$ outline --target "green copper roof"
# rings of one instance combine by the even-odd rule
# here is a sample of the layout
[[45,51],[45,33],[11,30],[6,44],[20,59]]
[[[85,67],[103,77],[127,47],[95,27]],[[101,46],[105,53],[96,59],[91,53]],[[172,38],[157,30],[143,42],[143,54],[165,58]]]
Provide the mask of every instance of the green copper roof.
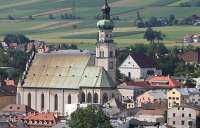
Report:
[[101,29],[113,29],[114,25],[114,23],[110,20],[109,20],[104,19],[97,22],[97,27]]
[[74,89],[78,89],[81,87],[93,87],[91,88],[100,87],[114,87],[112,80],[106,72],[102,67],[92,66],[87,65],[89,64],[91,60],[91,56],[89,55],[76,55],[60,53],[48,53],[46,54],[37,54],[34,59],[22,86],[24,87],[43,88],[63,88]]

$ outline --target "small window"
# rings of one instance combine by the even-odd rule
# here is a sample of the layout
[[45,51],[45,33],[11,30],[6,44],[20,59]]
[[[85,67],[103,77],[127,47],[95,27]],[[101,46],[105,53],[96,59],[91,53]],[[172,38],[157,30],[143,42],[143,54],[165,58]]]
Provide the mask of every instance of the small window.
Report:
[[176,100],[179,100],[179,97],[176,97]]
[[174,94],[175,94],[175,92],[171,93]]
[[113,57],[113,53],[114,52],[110,51],[110,57]]
[[171,99],[171,97],[168,98]]
[[183,112],[182,117],[184,117],[184,113]]
[[180,110],[179,106],[178,109],[179,110]]
[[173,100],[175,100],[175,97],[173,97]]
[[184,110],[184,108],[181,109]]
[[184,125],[186,123],[183,121],[181,121],[181,124]]
[[173,121],[174,126],[175,125],[175,121]]
[[113,69],[113,62],[109,62],[109,69]]
[[189,114],[189,117],[191,117],[191,114]]
[[173,113],[173,117],[175,117],[175,113]]
[[191,126],[193,125],[192,121],[188,121],[188,125]]

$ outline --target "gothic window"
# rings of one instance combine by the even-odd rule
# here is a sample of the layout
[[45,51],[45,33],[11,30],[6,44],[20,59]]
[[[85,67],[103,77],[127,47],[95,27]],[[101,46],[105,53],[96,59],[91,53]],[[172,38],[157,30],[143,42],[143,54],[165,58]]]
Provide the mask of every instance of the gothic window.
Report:
[[113,69],[113,62],[109,62],[109,69]]
[[44,108],[44,94],[41,94],[41,109],[43,112]]
[[96,92],[94,95],[94,100],[93,101],[94,103],[98,103],[98,94]]
[[92,102],[92,98],[91,93],[88,93],[87,98],[87,102],[90,103]]
[[71,104],[71,95],[69,93],[68,98],[68,104]]
[[85,103],[85,94],[86,93],[82,92],[81,97],[81,103]]
[[21,104],[21,97],[20,93],[17,94],[18,104]]
[[54,97],[54,110],[58,110],[58,98],[57,93]]
[[103,103],[106,103],[108,101],[108,97],[106,93],[104,93],[103,96]]
[[31,93],[28,93],[28,106],[31,107]]

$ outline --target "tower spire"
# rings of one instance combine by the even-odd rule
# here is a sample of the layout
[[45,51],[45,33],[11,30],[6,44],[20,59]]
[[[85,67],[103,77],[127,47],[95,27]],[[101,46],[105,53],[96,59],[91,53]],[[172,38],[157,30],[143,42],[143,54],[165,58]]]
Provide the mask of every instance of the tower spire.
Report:
[[108,4],[108,2],[109,1],[105,0],[104,6],[102,7],[103,19],[110,20],[110,8]]

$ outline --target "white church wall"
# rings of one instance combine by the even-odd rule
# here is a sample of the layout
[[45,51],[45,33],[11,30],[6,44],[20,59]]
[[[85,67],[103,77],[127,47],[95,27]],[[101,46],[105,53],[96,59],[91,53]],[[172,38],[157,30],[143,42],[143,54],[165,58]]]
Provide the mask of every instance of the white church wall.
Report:
[[36,97],[36,94],[35,89],[23,89],[23,93],[21,99],[22,97],[22,104],[27,105],[28,105],[28,95],[30,92],[31,96],[31,106],[30,107],[34,109],[36,109],[36,99],[35,101]]
[[[51,102],[49,98],[49,89],[36,89],[37,96],[35,97],[37,97],[36,100],[37,104],[36,102],[37,106],[37,109],[36,110],[40,112],[46,112],[50,110],[50,108],[49,104],[52,104],[49,102]],[[41,100],[42,94],[44,94],[44,108],[42,108],[42,98]]]
[[[64,110],[63,106],[64,108],[63,101],[63,90],[59,89],[56,90],[56,89],[52,90],[49,90],[50,101],[50,105],[49,103],[50,107],[49,108],[51,112],[56,112],[63,113],[63,108]],[[56,111],[55,106],[55,95],[57,95],[58,99],[58,106],[56,107],[58,107]]]

